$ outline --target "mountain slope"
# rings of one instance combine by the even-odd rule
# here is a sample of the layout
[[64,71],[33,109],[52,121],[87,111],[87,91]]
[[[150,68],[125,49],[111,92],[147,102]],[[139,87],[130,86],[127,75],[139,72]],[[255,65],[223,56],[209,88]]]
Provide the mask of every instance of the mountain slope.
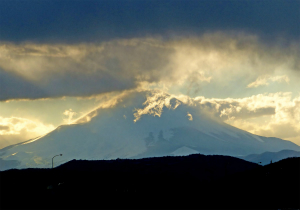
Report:
[[73,159],[85,159],[90,160],[105,159],[128,158],[136,158],[172,155],[179,149],[183,147],[189,148],[192,154],[196,151],[202,154],[213,154],[239,156],[243,156],[255,153],[260,153],[268,151],[275,152],[279,151],[283,149],[288,149],[300,151],[300,147],[294,143],[276,138],[268,138],[252,134],[216,120],[201,112],[201,109],[195,104],[189,104],[179,100],[167,94],[156,95],[148,92],[134,92],[120,98],[115,105],[100,108],[93,111],[80,119],[76,120],[78,124],[66,125],[61,126],[48,134],[36,140],[26,142],[8,147],[0,150],[0,156],[2,162],[13,160],[13,165],[7,164],[2,164],[0,170],[5,170],[11,168],[46,167],[51,167],[52,157],[58,154],[63,154],[63,156],[56,157],[54,163],[58,165]]

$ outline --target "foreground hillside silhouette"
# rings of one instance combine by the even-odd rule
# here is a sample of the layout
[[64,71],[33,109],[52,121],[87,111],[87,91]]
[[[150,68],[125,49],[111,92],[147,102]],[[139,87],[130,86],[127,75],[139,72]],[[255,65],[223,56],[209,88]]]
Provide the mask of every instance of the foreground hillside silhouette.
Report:
[[289,158],[268,165],[262,166],[233,157],[216,155],[210,156],[196,154],[182,157],[164,157],[137,159],[124,159],[95,161],[73,160],[53,169],[26,169],[18,170],[14,169],[0,172],[1,182],[1,209],[14,208],[28,209],[61,208],[173,208],[254,208],[258,209],[265,208],[299,208],[299,176],[300,158]]

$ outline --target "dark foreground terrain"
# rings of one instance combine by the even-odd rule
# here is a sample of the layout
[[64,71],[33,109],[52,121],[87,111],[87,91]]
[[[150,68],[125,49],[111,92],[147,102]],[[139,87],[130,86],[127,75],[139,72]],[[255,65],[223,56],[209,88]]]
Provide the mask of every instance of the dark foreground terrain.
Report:
[[131,160],[125,159],[95,161],[73,160],[54,169],[37,169],[9,170],[0,172],[1,192],[0,209],[79,209],[93,208],[97,209],[106,208],[135,208],[139,209],[152,208],[163,208],[234,209],[300,209],[299,179],[300,158],[290,158],[264,166],[259,165],[236,158],[225,156],[206,156],[197,154],[183,157],[172,157],[150,158]]

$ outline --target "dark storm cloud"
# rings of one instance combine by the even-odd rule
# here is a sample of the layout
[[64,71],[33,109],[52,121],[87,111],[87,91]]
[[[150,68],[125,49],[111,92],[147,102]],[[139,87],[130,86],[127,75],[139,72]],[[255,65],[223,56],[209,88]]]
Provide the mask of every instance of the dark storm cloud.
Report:
[[74,96],[90,96],[105,92],[117,91],[136,87],[134,81],[130,81],[133,79],[125,80],[120,79],[122,78],[117,78],[108,74],[99,73],[91,76],[81,73],[70,75],[65,73],[59,77],[45,78],[41,81],[37,82],[28,81],[26,78],[19,76],[15,74],[6,72],[0,69],[0,101],[12,99],[37,99],[53,97]]
[[108,40],[118,38],[128,38],[152,35],[161,35],[165,37],[180,35],[196,35],[217,30],[238,31],[244,31],[259,34],[264,37],[271,38],[279,36],[284,36],[289,38],[298,39],[300,34],[299,24],[300,20],[300,1],[295,0],[291,1],[287,0],[243,1],[204,0],[200,1],[182,0],[164,0],[160,1],[148,0],[104,0],[100,1],[92,0],[88,1],[78,0],[71,1],[45,0],[41,1],[35,0],[22,1],[18,0],[2,0],[0,3],[0,40],[4,41],[19,42],[23,41],[44,42],[87,42]]
[[[265,78],[277,79],[284,78],[288,81],[294,66],[294,62],[298,62],[298,55],[294,53],[294,45],[289,49],[267,47],[261,44],[254,36],[240,35],[240,37],[233,37],[224,33],[216,33],[214,34],[207,34],[201,37],[165,41],[159,38],[123,39],[100,43],[60,44],[47,44],[25,43],[20,44],[4,43],[0,46],[0,100],[53,98],[67,96],[90,97],[98,94],[132,89],[153,87],[162,85],[166,88],[178,87],[189,90],[198,90],[204,85],[211,83],[223,85],[228,83],[232,77],[250,75],[252,79],[243,81],[237,86],[246,87],[251,82],[255,81],[266,74],[271,75]],[[278,66],[285,66],[285,73],[271,77]],[[234,91],[237,87],[232,85]]]
[[52,98],[67,96],[80,97],[91,96],[103,93],[133,89],[138,87],[141,82],[158,82],[166,72],[159,70],[167,64],[169,55],[173,50],[163,46],[160,46],[160,42],[153,40],[123,40],[96,45],[37,45],[33,44],[23,45],[4,45],[0,47],[0,101],[12,99],[29,99]]
[[49,96],[49,95],[42,90],[37,86],[36,86],[23,78],[13,73],[4,71],[0,67],[0,101],[7,100],[12,98],[17,99],[32,98],[30,99],[43,98]]

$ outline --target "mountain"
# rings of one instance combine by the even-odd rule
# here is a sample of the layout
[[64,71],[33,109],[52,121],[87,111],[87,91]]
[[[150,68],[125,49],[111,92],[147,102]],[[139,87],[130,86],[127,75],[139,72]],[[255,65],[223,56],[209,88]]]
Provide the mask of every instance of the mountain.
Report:
[[242,157],[238,157],[240,158],[247,161],[257,163],[259,163],[263,165],[270,164],[272,161],[273,163],[281,160],[284,159],[292,157],[300,157],[300,153],[299,151],[287,150],[282,150],[278,152],[265,152],[261,154],[253,154]]
[[183,99],[179,99],[171,95],[161,92],[142,91],[126,93],[111,100],[69,125],[63,125],[44,136],[4,148],[0,150],[0,171],[12,168],[48,168],[52,166],[52,156],[59,154],[64,154],[54,159],[54,167],[73,159],[97,160],[106,159],[156,157],[196,153],[197,152],[206,155],[216,154],[220,155],[243,156],[256,153],[262,153],[267,151],[276,152],[285,149],[300,151],[300,147],[294,143],[276,138],[269,138],[255,135],[231,126],[208,115],[194,101]]

